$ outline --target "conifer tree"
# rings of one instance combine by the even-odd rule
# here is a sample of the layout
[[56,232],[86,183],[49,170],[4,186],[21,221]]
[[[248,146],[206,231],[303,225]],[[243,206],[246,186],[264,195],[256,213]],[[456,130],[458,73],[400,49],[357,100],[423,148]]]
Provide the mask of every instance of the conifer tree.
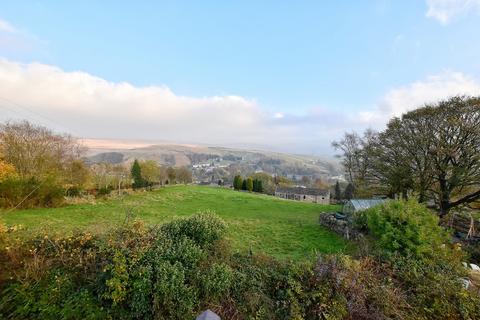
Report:
[[241,189],[246,191],[247,189],[247,181],[245,178],[242,182],[242,188]]
[[257,192],[262,193],[263,193],[263,187],[262,182],[261,180],[257,180]]
[[132,185],[134,189],[140,188],[144,187],[144,179],[142,178],[141,169],[140,165],[137,159],[135,159],[132,165],[131,170],[131,174],[133,181],[133,185]]
[[340,200],[342,199],[342,195],[340,185],[338,181],[337,181],[335,185],[335,190],[334,199],[336,200]]
[[236,175],[234,178],[233,185],[234,189],[237,190],[241,190],[242,186],[242,179],[240,175]]
[[354,196],[354,187],[352,183],[349,183],[345,189],[344,194],[344,198],[348,200],[352,199]]
[[250,192],[254,191],[253,190],[253,182],[252,178],[247,178],[246,181],[246,189]]

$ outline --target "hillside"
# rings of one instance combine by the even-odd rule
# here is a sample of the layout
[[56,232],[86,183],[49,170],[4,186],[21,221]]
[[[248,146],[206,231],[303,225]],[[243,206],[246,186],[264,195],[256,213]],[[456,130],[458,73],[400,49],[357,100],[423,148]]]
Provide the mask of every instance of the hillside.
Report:
[[148,224],[157,224],[169,221],[178,217],[188,216],[200,211],[213,211],[227,222],[231,241],[236,250],[245,251],[252,249],[255,253],[267,253],[278,257],[303,258],[316,252],[332,253],[347,250],[348,244],[337,235],[319,226],[317,222],[319,213],[334,208],[329,206],[282,200],[267,196],[234,191],[226,189],[197,186],[173,186],[158,190],[133,195],[120,199],[101,201],[91,204],[71,205],[63,208],[19,210],[13,214],[0,212],[0,219],[9,225],[23,225],[27,231],[50,233],[53,229],[57,233],[70,233],[75,230],[79,230],[100,233],[124,222],[127,212],[132,212],[132,219],[140,219]]
[[222,147],[176,144],[157,144],[148,146],[140,144],[100,144],[90,140],[85,145],[89,147],[88,158],[91,162],[106,162],[115,164],[132,162],[135,158],[143,160],[154,160],[164,165],[175,166],[187,166],[193,169],[195,177],[199,180],[218,179],[230,179],[232,175],[238,172],[247,175],[256,172],[264,172],[286,176],[294,180],[300,180],[304,175],[313,180],[319,178],[324,180],[341,179],[342,172],[339,163],[333,158],[316,156],[288,154],[268,151],[234,149]]

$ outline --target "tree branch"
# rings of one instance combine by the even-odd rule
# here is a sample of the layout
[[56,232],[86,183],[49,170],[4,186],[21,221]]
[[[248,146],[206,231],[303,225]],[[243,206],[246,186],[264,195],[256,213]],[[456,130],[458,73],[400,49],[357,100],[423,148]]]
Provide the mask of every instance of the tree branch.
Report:
[[469,203],[474,201],[480,199],[480,190],[477,190],[477,191],[467,195],[460,199],[450,203],[450,207],[454,207],[464,203]]

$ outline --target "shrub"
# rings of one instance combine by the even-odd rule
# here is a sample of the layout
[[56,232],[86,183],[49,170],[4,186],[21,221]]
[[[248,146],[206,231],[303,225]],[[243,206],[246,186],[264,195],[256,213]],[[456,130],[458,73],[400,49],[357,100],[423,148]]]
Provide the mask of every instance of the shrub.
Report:
[[438,224],[438,217],[423,205],[415,201],[388,201],[382,205],[371,208],[363,212],[358,219],[360,220],[364,219],[368,228],[369,233],[376,238],[376,245],[386,257],[394,258],[398,255],[403,256],[407,256],[418,259],[427,259],[436,251],[441,249],[448,240],[447,234]]
[[461,278],[466,276],[466,271],[461,264],[465,257],[464,253],[459,247],[450,244],[448,235],[444,229],[439,226],[437,216],[422,205],[414,201],[390,201],[380,206],[364,211],[357,219],[357,223],[366,225],[369,233],[374,237],[374,244],[377,249],[374,253],[391,266],[385,266],[393,270],[392,277],[396,282],[398,287],[409,293],[406,299],[411,306],[416,317],[426,318],[473,319],[480,313],[480,300],[462,288]]
[[173,239],[181,239],[182,237],[186,237],[192,240],[202,248],[211,246],[213,242],[220,239],[224,234],[226,230],[226,226],[223,220],[222,220],[210,212],[204,212],[185,219],[180,219],[167,224],[163,225],[161,229],[167,236]]
[[97,192],[97,196],[106,196],[110,194],[112,192],[113,188],[112,186],[106,186],[98,188]]
[[80,187],[76,186],[72,186],[67,189],[65,193],[66,193],[66,196],[71,197],[78,197],[80,196],[82,191]]
[[200,281],[199,286],[201,288],[202,296],[203,297],[210,300],[214,302],[220,300],[223,296],[228,295],[230,289],[232,285],[234,278],[233,270],[229,266],[224,263],[213,263],[208,269],[204,270],[200,269],[197,276]]
[[56,207],[62,205],[64,202],[64,189],[51,178],[41,181],[34,178],[28,179],[19,178],[15,177],[4,180],[0,183],[0,207],[5,207],[10,208],[18,205],[18,208],[47,207]]

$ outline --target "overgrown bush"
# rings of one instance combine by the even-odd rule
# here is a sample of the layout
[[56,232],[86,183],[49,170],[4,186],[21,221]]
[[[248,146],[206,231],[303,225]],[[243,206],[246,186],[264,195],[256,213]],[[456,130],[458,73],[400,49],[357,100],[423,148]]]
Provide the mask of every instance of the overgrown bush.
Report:
[[423,205],[413,201],[390,201],[382,205],[372,208],[361,213],[356,219],[358,225],[364,225],[373,239],[373,245],[375,249],[372,253],[391,266],[393,273],[392,278],[396,281],[399,288],[410,293],[405,297],[417,316],[424,318],[465,319],[476,319],[480,314],[480,306],[478,296],[468,293],[462,286],[461,279],[467,276],[466,270],[461,263],[466,256],[459,246],[451,244],[447,233],[439,224],[438,217]]
[[437,216],[423,205],[415,201],[389,201],[383,204],[369,209],[361,213],[357,219],[365,222],[369,233],[376,238],[375,244],[387,258],[396,258],[398,255],[411,257],[417,259],[428,259],[437,251],[443,249],[448,241],[448,235],[439,225],[439,221]]
[[215,215],[209,212],[205,212],[186,219],[180,219],[164,225],[161,230],[172,239],[179,239],[183,237],[189,238],[201,247],[205,247],[211,245],[215,241],[220,239],[224,235],[226,228],[225,223]]
[[18,208],[49,207],[56,207],[62,205],[64,202],[64,189],[52,177],[41,181],[34,178],[26,179],[15,177],[4,180],[0,183],[0,207],[9,208],[14,207],[18,205]]
[[110,194],[112,192],[113,188],[113,187],[109,185],[110,186],[104,186],[97,189],[97,196],[106,196]]

